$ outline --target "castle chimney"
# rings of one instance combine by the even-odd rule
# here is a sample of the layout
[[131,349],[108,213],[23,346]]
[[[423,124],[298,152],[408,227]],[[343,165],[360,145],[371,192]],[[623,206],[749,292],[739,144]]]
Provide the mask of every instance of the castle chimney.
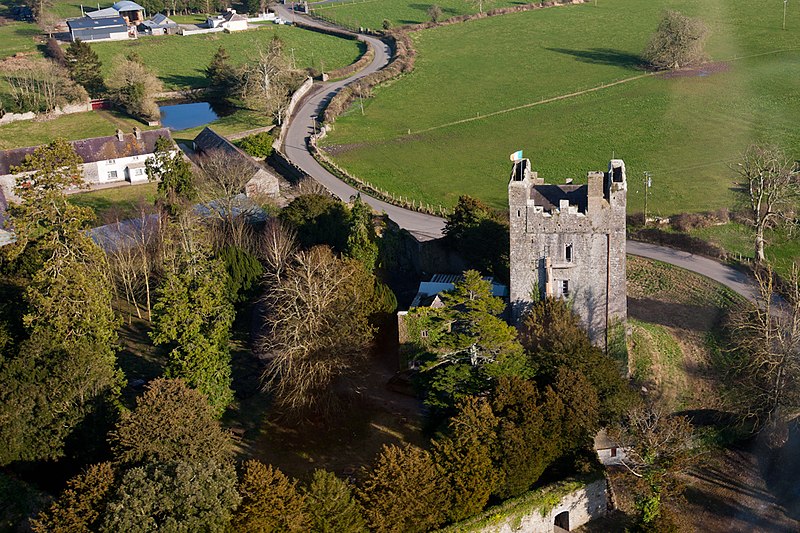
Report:
[[121,129],[117,129],[116,132],[116,136],[119,142],[124,140],[124,135],[122,130]]
[[601,206],[601,202],[604,198],[604,180],[605,176],[603,172],[589,172],[587,176],[588,180],[588,211],[593,211]]
[[138,127],[134,127],[133,129],[133,133],[135,137],[138,140],[142,140],[141,131]]

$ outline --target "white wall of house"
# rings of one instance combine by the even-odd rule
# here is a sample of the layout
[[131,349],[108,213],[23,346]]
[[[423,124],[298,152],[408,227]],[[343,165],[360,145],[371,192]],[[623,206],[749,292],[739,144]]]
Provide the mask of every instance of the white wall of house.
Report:
[[248,24],[246,20],[237,20],[235,21],[226,22],[223,26],[225,30],[229,32],[247,30],[248,28]]
[[[153,158],[152,153],[147,155],[135,156],[106,160],[84,165],[84,179],[89,183],[107,183],[119,181],[129,181],[133,183],[147,181],[147,177],[144,165],[147,159]],[[89,168],[94,164],[94,168]]]

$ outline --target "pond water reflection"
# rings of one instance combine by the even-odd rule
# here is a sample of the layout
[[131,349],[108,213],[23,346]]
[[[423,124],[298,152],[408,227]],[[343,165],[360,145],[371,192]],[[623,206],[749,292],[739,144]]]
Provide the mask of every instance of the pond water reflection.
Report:
[[229,113],[217,106],[213,106],[208,102],[185,102],[183,103],[174,103],[159,106],[162,126],[175,130],[182,130],[205,125]]

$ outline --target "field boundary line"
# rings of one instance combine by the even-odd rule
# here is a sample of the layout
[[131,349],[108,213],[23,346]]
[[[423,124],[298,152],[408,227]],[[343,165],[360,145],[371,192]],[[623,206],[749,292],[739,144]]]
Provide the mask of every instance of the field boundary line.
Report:
[[[580,96],[607,88],[648,77],[660,75],[674,71],[659,71],[657,72],[649,72],[639,75],[611,82],[605,83],[591,88],[578,91],[516,106],[447,123],[410,132],[410,135],[417,135],[440,129],[471,122],[541,105],[561,100]],[[795,51],[799,51],[800,47],[795,47],[764,52],[742,56],[736,56],[732,58],[721,60],[721,62],[731,62],[763,56]],[[400,136],[408,136],[409,134]]]
[[604,84],[587,89],[557,96],[504,109],[485,114],[481,114],[477,116],[459,120],[411,132],[412,135],[430,132],[439,129],[492,117],[499,115],[508,113],[519,110],[533,107],[598,91],[603,89],[659,74],[656,72],[649,72],[643,74]]

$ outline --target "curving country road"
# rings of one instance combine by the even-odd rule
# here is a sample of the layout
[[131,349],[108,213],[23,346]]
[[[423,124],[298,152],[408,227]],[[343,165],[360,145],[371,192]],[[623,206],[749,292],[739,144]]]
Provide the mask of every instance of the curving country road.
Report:
[[[370,65],[347,79],[321,84],[312,89],[296,108],[285,131],[284,152],[288,159],[342,200],[347,201],[360,192],[340,180],[317,162],[308,150],[308,139],[315,130],[315,120],[331,97],[344,86],[384,67],[390,60],[390,51],[387,45],[379,39],[359,33],[358,38],[369,43],[375,49],[375,58]],[[668,247],[628,240],[627,253],[664,262],[698,273],[720,283],[749,300],[753,301],[758,293],[754,281],[747,275],[731,267],[710,259]],[[373,198],[361,193],[362,199],[378,212],[385,212],[396,224],[412,233],[420,242],[441,237],[445,221],[441,218],[401,208]],[[334,26],[291,11],[282,4],[275,7],[280,17],[289,20],[300,20],[306,25],[324,28]]]
[[[390,55],[389,47],[381,40],[367,35],[359,34],[358,38],[370,44],[375,49],[375,57],[371,64],[352,76],[343,80],[321,84],[312,89],[296,108],[290,119],[284,138],[284,152],[289,160],[328,189],[333,194],[346,201],[358,193],[356,189],[343,182],[319,164],[310,153],[308,149],[308,138],[313,134],[315,126],[315,117],[321,113],[330,98],[344,86],[382,68],[389,63]],[[361,193],[362,199],[378,212],[385,212],[394,222],[411,233],[420,241],[432,240],[441,237],[444,226],[444,219],[400,208],[365,195]],[[277,5],[276,10],[280,17],[288,20],[297,19],[307,25],[323,28],[334,26],[291,11],[285,5]]]

